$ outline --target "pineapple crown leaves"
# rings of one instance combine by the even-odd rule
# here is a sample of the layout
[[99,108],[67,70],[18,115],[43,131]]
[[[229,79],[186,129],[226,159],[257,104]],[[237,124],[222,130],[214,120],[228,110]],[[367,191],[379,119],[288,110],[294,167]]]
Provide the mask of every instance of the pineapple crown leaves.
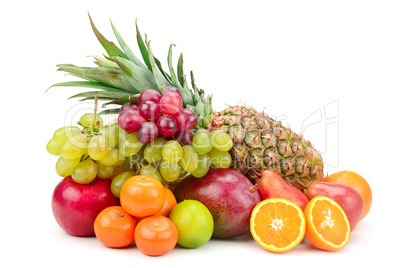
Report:
[[[58,71],[62,71],[79,78],[83,80],[56,83],[49,88],[56,87],[81,87],[94,89],[96,90],[81,93],[74,95],[69,98],[81,98],[80,101],[93,100],[97,94],[99,99],[107,101],[102,107],[106,107],[111,104],[123,105],[128,102],[138,102],[138,97],[140,93],[147,89],[154,89],[161,93],[164,88],[170,86],[177,87],[181,92],[183,99],[183,106],[192,110],[196,113],[199,119],[198,127],[205,127],[211,120],[213,110],[212,107],[212,96],[205,97],[204,91],[198,88],[195,84],[193,72],[190,73],[192,89],[189,87],[187,81],[183,68],[183,55],[180,54],[175,71],[172,58],[174,44],[170,45],[167,58],[168,72],[164,71],[160,62],[154,55],[150,43],[145,35],[145,42],[140,32],[136,21],[136,38],[138,46],[143,62],[137,57],[126,43],[112,22],[111,25],[115,36],[120,46],[120,48],[114,43],[106,39],[99,31],[94,24],[90,15],[88,14],[91,26],[98,40],[106,51],[107,55],[99,56],[92,56],[97,67],[81,67],[70,64],[61,64],[57,65]],[[101,114],[119,113],[119,108],[102,110]]]

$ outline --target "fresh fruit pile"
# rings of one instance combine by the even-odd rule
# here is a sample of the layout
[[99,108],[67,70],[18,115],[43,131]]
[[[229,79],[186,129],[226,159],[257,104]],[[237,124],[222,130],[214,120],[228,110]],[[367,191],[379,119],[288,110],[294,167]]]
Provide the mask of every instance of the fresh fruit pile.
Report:
[[[208,242],[211,237],[229,239],[251,232],[254,239],[262,248],[275,252],[285,252],[297,246],[304,237],[314,246],[323,250],[334,251],[345,247],[352,232],[370,210],[372,199],[371,189],[366,180],[355,172],[342,171],[323,178],[323,163],[321,155],[301,136],[265,114],[248,107],[229,107],[221,112],[213,112],[211,96],[205,98],[203,90],[196,88],[192,72],[190,89],[183,71],[183,57],[179,58],[176,72],[172,64],[172,45],[168,55],[168,72],[163,71],[159,60],[154,57],[149,42],[143,40],[137,26],[137,42],[143,58],[143,63],[132,52],[113,25],[113,30],[122,49],[106,39],[90,21],[96,36],[109,55],[103,58],[95,56],[97,67],[79,67],[69,64],[58,65],[60,69],[84,80],[59,83],[53,86],[90,87],[98,90],[72,95],[96,102],[94,112],[82,115],[77,126],[65,126],[56,130],[45,148],[52,155],[59,156],[56,165],[56,173],[63,178],[53,191],[52,210],[56,220],[62,229],[74,236],[96,236],[101,243],[112,248],[127,247],[133,243],[146,255],[157,256],[169,253],[177,244],[185,248],[197,248]],[[97,112],[98,99],[107,101],[103,106],[118,105],[122,107]],[[116,121],[105,124],[101,114],[118,114]]]

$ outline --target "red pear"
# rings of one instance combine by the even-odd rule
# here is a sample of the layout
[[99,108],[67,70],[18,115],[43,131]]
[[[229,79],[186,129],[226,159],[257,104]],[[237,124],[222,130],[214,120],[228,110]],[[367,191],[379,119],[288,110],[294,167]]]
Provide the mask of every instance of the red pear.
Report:
[[348,218],[351,229],[351,231],[355,228],[363,212],[364,205],[363,200],[359,193],[354,189],[346,184],[342,183],[328,183],[320,181],[316,181],[311,184],[308,188],[306,192],[306,196],[311,199],[317,196],[324,196],[328,197],[332,199],[340,205],[345,212]]
[[309,201],[307,197],[297,188],[287,183],[279,174],[274,171],[270,170],[266,170],[262,172],[261,177],[257,182],[258,188],[257,188],[262,201],[269,198],[283,198],[293,202],[299,206],[303,211]]

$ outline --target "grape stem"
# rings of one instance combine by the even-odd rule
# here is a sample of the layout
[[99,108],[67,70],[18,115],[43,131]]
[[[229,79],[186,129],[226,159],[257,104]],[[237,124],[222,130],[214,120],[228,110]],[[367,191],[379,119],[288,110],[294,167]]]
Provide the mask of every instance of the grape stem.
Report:
[[97,109],[98,95],[95,95],[95,101],[94,114],[94,118],[92,124],[90,123],[89,127],[83,124],[79,121],[77,123],[83,128],[83,132],[87,137],[91,137],[95,136],[99,134],[99,128],[100,124],[96,117],[97,115]]
[[95,95],[95,100],[94,115],[94,119],[92,124],[92,128],[94,128],[96,120],[97,109],[98,95]]

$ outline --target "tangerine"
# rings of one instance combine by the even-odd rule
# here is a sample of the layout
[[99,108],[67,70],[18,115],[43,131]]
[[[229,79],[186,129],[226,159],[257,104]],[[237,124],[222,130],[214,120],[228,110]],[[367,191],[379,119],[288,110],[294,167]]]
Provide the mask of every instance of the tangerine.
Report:
[[147,255],[154,256],[159,256],[167,253],[173,249],[177,243],[178,239],[178,231],[176,227],[172,221],[168,218],[164,216],[159,215],[155,215],[143,219],[139,222],[135,230],[134,235],[135,242],[138,249]]
[[119,248],[129,246],[133,242],[134,238],[134,231],[137,224],[137,220],[128,213],[120,206],[111,206],[101,211],[96,218],[94,224],[94,228],[95,234],[98,240],[105,245],[109,247],[115,248]]
[[136,217],[142,218],[148,216],[153,215],[162,209],[165,201],[165,194],[164,187],[159,180],[149,176],[145,175],[138,175],[132,177],[125,181],[120,191],[120,199],[121,205],[125,211]]
[[164,204],[161,210],[156,213],[155,215],[161,215],[167,217],[169,217],[169,215],[172,209],[177,205],[177,201],[173,193],[166,187],[164,187],[165,199]]

